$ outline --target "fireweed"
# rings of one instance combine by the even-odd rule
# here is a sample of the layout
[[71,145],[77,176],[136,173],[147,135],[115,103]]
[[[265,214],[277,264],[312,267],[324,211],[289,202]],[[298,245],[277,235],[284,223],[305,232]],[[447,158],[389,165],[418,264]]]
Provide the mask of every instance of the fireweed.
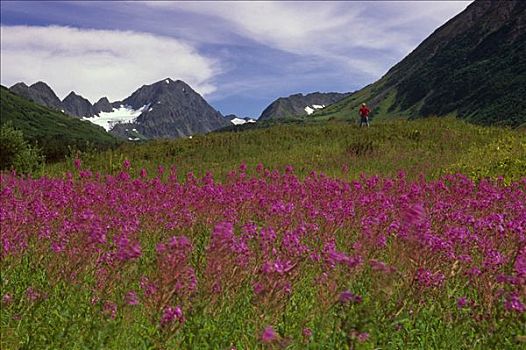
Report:
[[[468,313],[476,321],[495,315],[513,322],[524,322],[526,270],[526,178],[507,186],[501,182],[483,180],[476,184],[463,175],[447,175],[436,181],[407,181],[403,172],[394,178],[364,177],[347,183],[315,172],[300,182],[290,166],[282,173],[257,166],[256,176],[247,176],[245,165],[231,172],[224,183],[217,183],[210,173],[200,179],[189,173],[185,182],[177,182],[173,167],[168,181],[148,177],[144,170],[138,179],[129,176],[130,162],[125,161],[121,173],[115,176],[93,174],[76,161],[77,172],[61,178],[26,178],[2,173],[0,210],[3,314],[15,303],[33,304],[46,299],[46,291],[27,284],[23,290],[13,288],[16,268],[22,261],[30,261],[45,273],[48,289],[63,282],[89,293],[93,309],[104,318],[112,320],[137,314],[129,310],[140,310],[161,333],[185,333],[185,326],[197,313],[216,312],[225,300],[235,298],[248,286],[252,307],[259,316],[250,339],[270,344],[278,336],[269,322],[276,326],[298,288],[308,286],[316,291],[316,313],[363,307],[366,299],[388,300],[399,306],[397,314],[408,309],[410,314],[420,307],[445,298],[453,311]],[[375,342],[375,334],[369,332],[368,326],[353,324],[342,330],[348,342]],[[296,325],[302,343],[316,338],[315,324],[306,319]],[[367,290],[354,291],[355,281],[368,280]]]

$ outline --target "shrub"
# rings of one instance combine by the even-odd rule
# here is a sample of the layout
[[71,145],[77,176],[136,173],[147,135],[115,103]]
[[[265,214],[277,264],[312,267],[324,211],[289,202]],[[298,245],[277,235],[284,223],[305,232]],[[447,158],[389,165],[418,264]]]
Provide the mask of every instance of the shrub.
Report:
[[31,145],[24,139],[23,133],[19,130],[14,129],[11,123],[4,123],[0,129],[0,170],[15,170],[20,173],[25,174],[32,174],[42,169],[44,159],[39,148]]

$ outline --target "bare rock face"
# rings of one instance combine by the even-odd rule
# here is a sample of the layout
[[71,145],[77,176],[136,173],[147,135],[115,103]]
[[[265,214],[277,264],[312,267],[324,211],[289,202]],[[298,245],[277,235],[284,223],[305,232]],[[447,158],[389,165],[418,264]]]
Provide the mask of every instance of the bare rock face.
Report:
[[28,87],[25,83],[21,82],[16,84],[9,88],[10,91],[16,94],[36,103],[50,108],[59,110],[63,109],[62,104],[60,100],[53,91],[46,83],[42,82],[37,82]]
[[201,133],[206,133],[230,125],[229,121],[224,118],[221,114],[212,107],[196,92],[188,85],[182,81],[178,80],[165,79],[150,85],[145,85],[138,89],[129,97],[123,100],[121,104],[136,110],[143,108],[143,113],[135,120],[134,127],[140,134],[147,138],[170,138],[183,137]]

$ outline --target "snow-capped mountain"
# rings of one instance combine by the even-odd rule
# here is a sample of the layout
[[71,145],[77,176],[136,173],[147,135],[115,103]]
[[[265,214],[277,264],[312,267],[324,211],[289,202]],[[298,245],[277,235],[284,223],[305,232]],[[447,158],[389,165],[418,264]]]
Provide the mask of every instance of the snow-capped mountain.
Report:
[[110,102],[105,96],[93,105],[86,99],[72,91],[64,100],[60,101],[51,88],[41,81],[30,86],[23,83],[17,83],[9,89],[15,93],[42,105],[59,110],[74,117],[78,117],[103,127],[108,131],[116,135],[129,139],[171,138],[188,136],[199,133],[204,133],[230,125],[232,124],[205,101],[202,97],[183,81],[168,78],[149,85],[144,85],[127,98],[121,101]]
[[[184,137],[200,133],[206,133],[229,125],[228,121],[224,119],[222,115],[205,101],[202,96],[197,93],[185,82],[178,80],[165,79],[150,85],[144,85],[127,98],[120,102],[124,107],[129,109],[129,113],[140,113],[134,121],[117,124],[111,129],[112,133],[128,138],[140,136],[147,138],[165,138]],[[129,130],[138,130],[130,135]]]

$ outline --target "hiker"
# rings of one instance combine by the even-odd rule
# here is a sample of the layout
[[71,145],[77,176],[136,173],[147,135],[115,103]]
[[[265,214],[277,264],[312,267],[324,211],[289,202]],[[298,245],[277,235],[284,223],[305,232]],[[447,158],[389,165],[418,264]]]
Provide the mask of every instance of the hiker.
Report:
[[370,111],[370,110],[365,103],[362,103],[361,107],[359,111],[360,117],[361,117],[360,126],[361,128],[365,123],[369,128],[369,122],[368,118]]

